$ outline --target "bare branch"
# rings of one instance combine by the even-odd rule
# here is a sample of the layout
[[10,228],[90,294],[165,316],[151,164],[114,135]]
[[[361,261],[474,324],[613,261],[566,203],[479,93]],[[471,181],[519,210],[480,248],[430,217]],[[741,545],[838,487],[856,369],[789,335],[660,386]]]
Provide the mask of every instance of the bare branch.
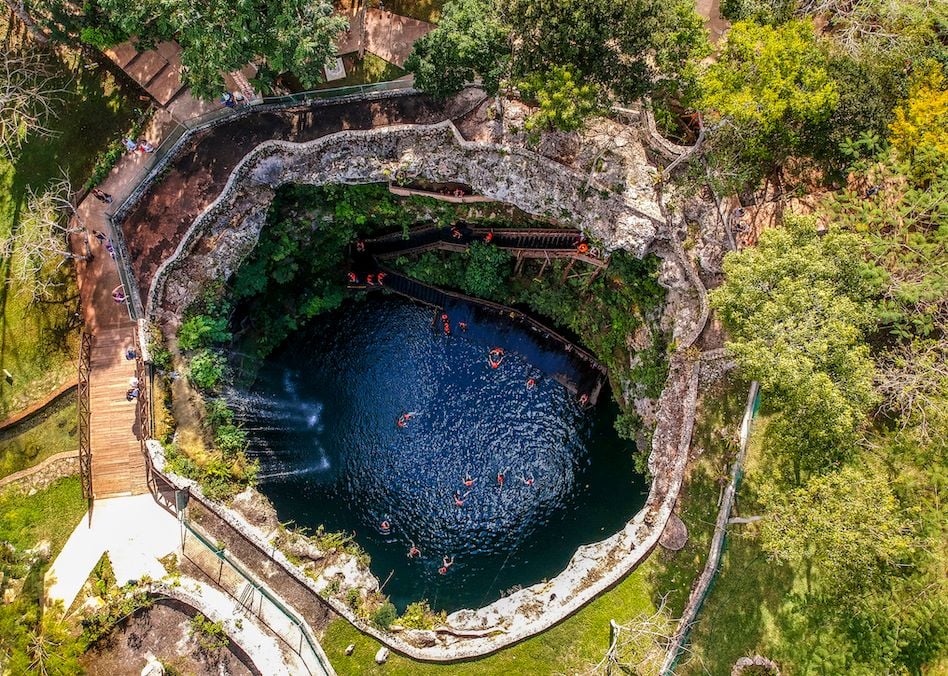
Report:
[[66,92],[58,75],[52,72],[42,54],[34,49],[26,48],[20,50],[3,52],[0,56],[0,146],[5,154],[12,159],[29,136],[40,135],[48,136],[53,133],[46,125],[46,121],[52,114],[56,105]]

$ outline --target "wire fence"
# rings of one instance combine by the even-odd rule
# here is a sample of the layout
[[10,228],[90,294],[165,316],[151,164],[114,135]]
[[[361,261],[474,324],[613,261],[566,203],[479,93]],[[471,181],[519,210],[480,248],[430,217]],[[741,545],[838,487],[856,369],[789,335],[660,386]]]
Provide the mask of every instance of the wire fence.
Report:
[[314,638],[310,634],[304,622],[275,597],[258,579],[229,556],[223,544],[215,542],[189,519],[185,510],[181,513],[182,533],[182,555],[242,607],[257,618],[284,642],[298,657],[310,675],[328,675],[334,673]]
[[753,421],[756,416],[760,403],[760,392],[758,383],[754,381],[750,385],[747,402],[740,430],[740,449],[732,467],[731,481],[725,492],[716,522],[708,558],[705,567],[692,591],[673,638],[660,672],[661,676],[670,676],[678,665],[692,629],[697,622],[698,616],[712,590],[720,572],[720,562],[727,549],[727,524],[739,486],[743,476],[743,463],[746,453]]

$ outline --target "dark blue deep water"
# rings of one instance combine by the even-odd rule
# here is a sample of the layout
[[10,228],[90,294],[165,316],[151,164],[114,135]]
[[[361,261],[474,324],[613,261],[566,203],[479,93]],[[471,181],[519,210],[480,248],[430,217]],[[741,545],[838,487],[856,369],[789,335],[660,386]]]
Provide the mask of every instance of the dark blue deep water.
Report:
[[[451,307],[452,334],[445,337],[431,310],[399,299],[373,297],[312,321],[268,360],[251,390],[235,393],[241,420],[250,433],[253,454],[260,460],[260,490],[274,502],[281,520],[307,526],[355,532],[357,541],[370,553],[373,573],[383,581],[393,573],[385,589],[400,610],[409,602],[427,598],[434,608],[450,611],[489,603],[514,586],[526,586],[559,574],[579,545],[602,539],[617,531],[643,504],[646,484],[633,468],[631,443],[618,438],[612,427],[617,411],[606,388],[597,407],[583,411],[563,382],[588,382],[588,375],[564,353],[504,318],[483,316],[467,305]],[[501,368],[491,369],[486,356],[493,345],[507,349]],[[455,559],[446,576],[438,573],[444,555]],[[395,424],[404,412],[415,412],[404,429]],[[412,542],[422,551],[416,559],[406,557]],[[456,328],[461,319],[469,324],[466,333]],[[382,533],[381,522],[390,522],[390,532]],[[498,486],[497,473],[505,474],[504,486]],[[531,390],[525,385],[530,377],[537,381]],[[474,482],[470,488],[462,483],[468,475]]]

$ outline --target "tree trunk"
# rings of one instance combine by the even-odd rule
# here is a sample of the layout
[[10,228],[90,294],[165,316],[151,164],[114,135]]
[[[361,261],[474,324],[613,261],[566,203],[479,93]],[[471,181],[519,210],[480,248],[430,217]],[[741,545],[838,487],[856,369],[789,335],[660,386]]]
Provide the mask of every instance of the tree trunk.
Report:
[[23,4],[22,0],[4,0],[8,7],[27,28],[36,42],[44,46],[49,43],[49,38],[35,23]]

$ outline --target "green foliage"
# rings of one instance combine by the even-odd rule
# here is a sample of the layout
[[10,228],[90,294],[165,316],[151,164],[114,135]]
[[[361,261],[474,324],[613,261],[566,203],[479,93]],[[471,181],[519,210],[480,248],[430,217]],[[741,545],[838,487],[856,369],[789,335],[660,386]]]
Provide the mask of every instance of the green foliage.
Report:
[[467,263],[462,283],[462,289],[467,293],[474,296],[491,299],[501,298],[506,289],[506,282],[512,270],[513,264],[513,258],[508,252],[498,248],[494,245],[481,242],[473,242],[465,253]]
[[702,91],[700,106],[707,111],[707,122],[716,129],[711,141],[712,152],[725,156],[716,160],[720,164],[734,163],[745,168],[749,178],[756,179],[767,173],[801,148],[808,127],[820,124],[831,117],[839,102],[838,91],[827,70],[827,57],[817,44],[811,21],[794,21],[776,27],[764,26],[742,21],[731,27],[721,56],[702,75],[700,84]]
[[863,190],[844,189],[830,195],[822,203],[824,215],[845,230],[860,234],[868,243],[868,255],[876,264],[875,272],[882,291],[876,310],[880,324],[895,336],[902,338],[933,335],[939,331],[938,326],[948,309],[948,271],[938,263],[948,252],[948,177],[932,181],[927,189],[915,185],[903,176],[898,164],[888,158],[856,173],[854,184],[875,185],[878,193],[868,198]]
[[494,0],[454,0],[445,5],[439,24],[435,29],[415,42],[404,68],[415,75],[415,86],[436,98],[442,99],[460,91],[466,83],[479,77],[488,95],[496,93],[509,66],[510,50],[509,28],[500,21]]
[[168,471],[191,479],[199,483],[204,494],[211,499],[225,502],[248,486],[254,485],[256,481],[257,464],[249,461],[241,450],[235,457],[225,458],[222,453],[213,453],[202,459],[200,463],[189,457],[172,444],[165,449]]
[[121,137],[114,138],[109,142],[108,147],[97,154],[90,174],[83,187],[84,190],[90,190],[101,183],[110,173],[118,161],[127,151],[122,142],[122,138],[138,139],[147,118],[139,117],[129,128],[125,134]]
[[427,601],[424,600],[408,604],[403,614],[398,618],[398,624],[408,629],[428,630],[433,629],[437,622],[443,622],[445,618],[444,612],[437,614],[432,611]]
[[360,589],[356,588],[349,588],[346,592],[345,601],[347,606],[353,610],[358,611],[362,604],[362,597]]
[[909,98],[895,110],[895,119],[891,126],[893,148],[899,156],[909,164],[909,176],[919,185],[926,186],[937,180],[948,182],[948,98],[948,88],[941,65],[930,63],[912,88]]
[[244,429],[233,424],[222,424],[215,431],[214,439],[216,448],[222,453],[225,459],[235,458],[237,454],[245,451],[248,445],[247,434]]
[[648,89],[652,75],[646,56],[653,52],[678,20],[676,4],[653,0],[511,0],[502,4],[502,12],[518,40],[514,70],[515,74],[522,76],[545,71],[553,66],[568,67],[578,81],[598,84],[618,99],[628,101],[640,96]]
[[554,66],[546,71],[533,73],[519,84],[520,93],[525,99],[539,104],[539,109],[528,117],[525,126],[529,131],[542,131],[548,129],[564,131],[573,131],[581,128],[586,118],[596,113],[598,109],[597,100],[599,96],[599,88],[594,84],[579,84],[570,66]]
[[379,628],[387,630],[397,618],[397,612],[395,606],[389,602],[385,602],[372,613],[372,623]]
[[82,643],[88,647],[94,647],[109,636],[118,625],[134,613],[153,605],[154,599],[147,591],[137,588],[132,585],[127,585],[121,588],[111,588],[105,599],[105,605],[95,612],[87,616],[81,620],[82,631],[81,638]]
[[191,379],[198,388],[205,390],[212,390],[216,389],[224,374],[225,362],[223,358],[207,349],[203,349],[194,355],[190,360],[189,373]]
[[223,316],[213,317],[202,314],[197,314],[185,320],[181,325],[177,334],[179,347],[183,350],[206,348],[216,344],[224,343],[230,340],[232,335],[228,329],[228,318]]
[[773,405],[784,413],[774,425],[772,443],[791,464],[795,482],[803,471],[820,471],[852,452],[856,431],[874,398],[872,386],[873,367],[862,337],[873,321],[868,300],[874,289],[873,269],[862,262],[864,244],[853,235],[833,231],[820,238],[811,219],[787,218],[782,228],[764,231],[757,247],[725,257],[726,283],[711,293],[710,300],[731,333],[727,346],[749,378],[759,380]]
[[161,40],[176,40],[182,47],[182,79],[196,95],[207,98],[219,95],[225,88],[223,73],[234,71],[262,56],[267,69],[277,72],[292,70],[305,85],[314,85],[323,80],[321,69],[328,58],[335,55],[334,39],[345,26],[345,19],[333,14],[331,4],[322,0],[280,0],[263,4],[244,1],[235,3],[218,0],[203,3],[199,12],[182,0],[164,3],[153,0],[134,2],[127,0],[99,0],[99,5],[118,30],[129,35],[137,35],[144,47]]
[[800,488],[772,498],[770,512],[762,527],[761,538],[764,547],[771,555],[791,563],[808,563],[820,567],[820,578],[830,583],[828,587],[820,591],[833,597],[839,602],[855,605],[857,598],[870,589],[874,579],[894,570],[908,559],[911,547],[911,525],[900,512],[900,507],[890,488],[887,476],[848,466],[838,471],[813,478]]
[[189,633],[199,646],[199,651],[205,654],[213,654],[229,646],[229,640],[221,622],[215,622],[208,619],[201,613],[197,613],[189,622]]

